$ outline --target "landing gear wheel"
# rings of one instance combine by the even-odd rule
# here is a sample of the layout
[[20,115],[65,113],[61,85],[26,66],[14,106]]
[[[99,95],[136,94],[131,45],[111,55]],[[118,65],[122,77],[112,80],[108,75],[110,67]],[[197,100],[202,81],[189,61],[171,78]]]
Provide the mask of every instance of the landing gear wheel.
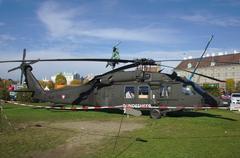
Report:
[[152,109],[150,112],[150,117],[154,119],[160,119],[161,117],[161,113],[159,109]]

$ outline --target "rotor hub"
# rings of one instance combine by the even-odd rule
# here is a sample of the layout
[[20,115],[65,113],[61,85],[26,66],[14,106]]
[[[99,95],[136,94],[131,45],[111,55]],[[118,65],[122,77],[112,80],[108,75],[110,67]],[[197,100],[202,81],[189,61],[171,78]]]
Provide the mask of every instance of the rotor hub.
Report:
[[138,59],[134,62],[138,65],[156,65],[155,61],[151,59],[143,58],[142,59]]

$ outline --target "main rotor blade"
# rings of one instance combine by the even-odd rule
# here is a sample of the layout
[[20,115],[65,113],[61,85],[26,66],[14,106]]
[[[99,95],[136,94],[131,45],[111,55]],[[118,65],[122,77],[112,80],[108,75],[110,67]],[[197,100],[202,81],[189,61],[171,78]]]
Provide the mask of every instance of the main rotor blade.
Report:
[[183,61],[183,59],[167,59],[165,60],[155,60],[155,62],[170,62],[179,61]]
[[14,68],[13,68],[7,71],[9,72],[22,68],[19,66]]
[[[202,74],[198,73],[183,69],[179,69],[179,67],[177,70],[185,71],[186,72],[193,73],[200,76],[213,80],[220,82],[225,82],[227,81],[221,80],[220,80],[216,78]],[[176,68],[171,66],[163,65],[160,64],[160,66],[166,67],[174,69],[176,69]]]
[[30,65],[37,63],[38,61],[37,59],[36,61],[32,61],[27,64],[31,64]]
[[26,49],[24,49],[23,52],[23,56],[22,60],[25,61],[26,53]]
[[116,59],[104,59],[88,58],[70,58],[68,59],[38,59],[32,60],[34,59],[30,60],[10,60],[0,61],[0,63],[4,63],[17,62],[24,62],[22,61],[29,62],[36,62],[34,61],[38,62],[36,61],[47,62],[62,61],[87,61],[92,62],[90,61],[95,62],[111,62],[126,63],[133,62],[131,63],[135,62],[135,60],[131,60],[119,59],[120,60]]

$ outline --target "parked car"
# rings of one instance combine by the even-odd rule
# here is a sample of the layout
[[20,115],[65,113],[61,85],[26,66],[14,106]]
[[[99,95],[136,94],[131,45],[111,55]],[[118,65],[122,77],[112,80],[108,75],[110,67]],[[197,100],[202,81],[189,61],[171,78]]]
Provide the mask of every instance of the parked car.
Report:
[[220,104],[221,102],[220,106],[229,107],[231,102],[231,96],[229,95],[221,95],[220,100],[221,100]]
[[231,96],[230,110],[240,110],[240,93],[232,93]]

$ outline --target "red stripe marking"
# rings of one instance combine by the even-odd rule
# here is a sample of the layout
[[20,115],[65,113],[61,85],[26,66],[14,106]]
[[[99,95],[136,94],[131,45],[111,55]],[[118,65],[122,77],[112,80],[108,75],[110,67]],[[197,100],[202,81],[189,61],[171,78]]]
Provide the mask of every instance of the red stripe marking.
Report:
[[88,106],[82,106],[82,109],[87,111],[88,110]]
[[77,107],[75,106],[73,106],[71,107],[72,111],[77,111]]
[[101,106],[95,106],[94,109],[97,110],[102,109]]

